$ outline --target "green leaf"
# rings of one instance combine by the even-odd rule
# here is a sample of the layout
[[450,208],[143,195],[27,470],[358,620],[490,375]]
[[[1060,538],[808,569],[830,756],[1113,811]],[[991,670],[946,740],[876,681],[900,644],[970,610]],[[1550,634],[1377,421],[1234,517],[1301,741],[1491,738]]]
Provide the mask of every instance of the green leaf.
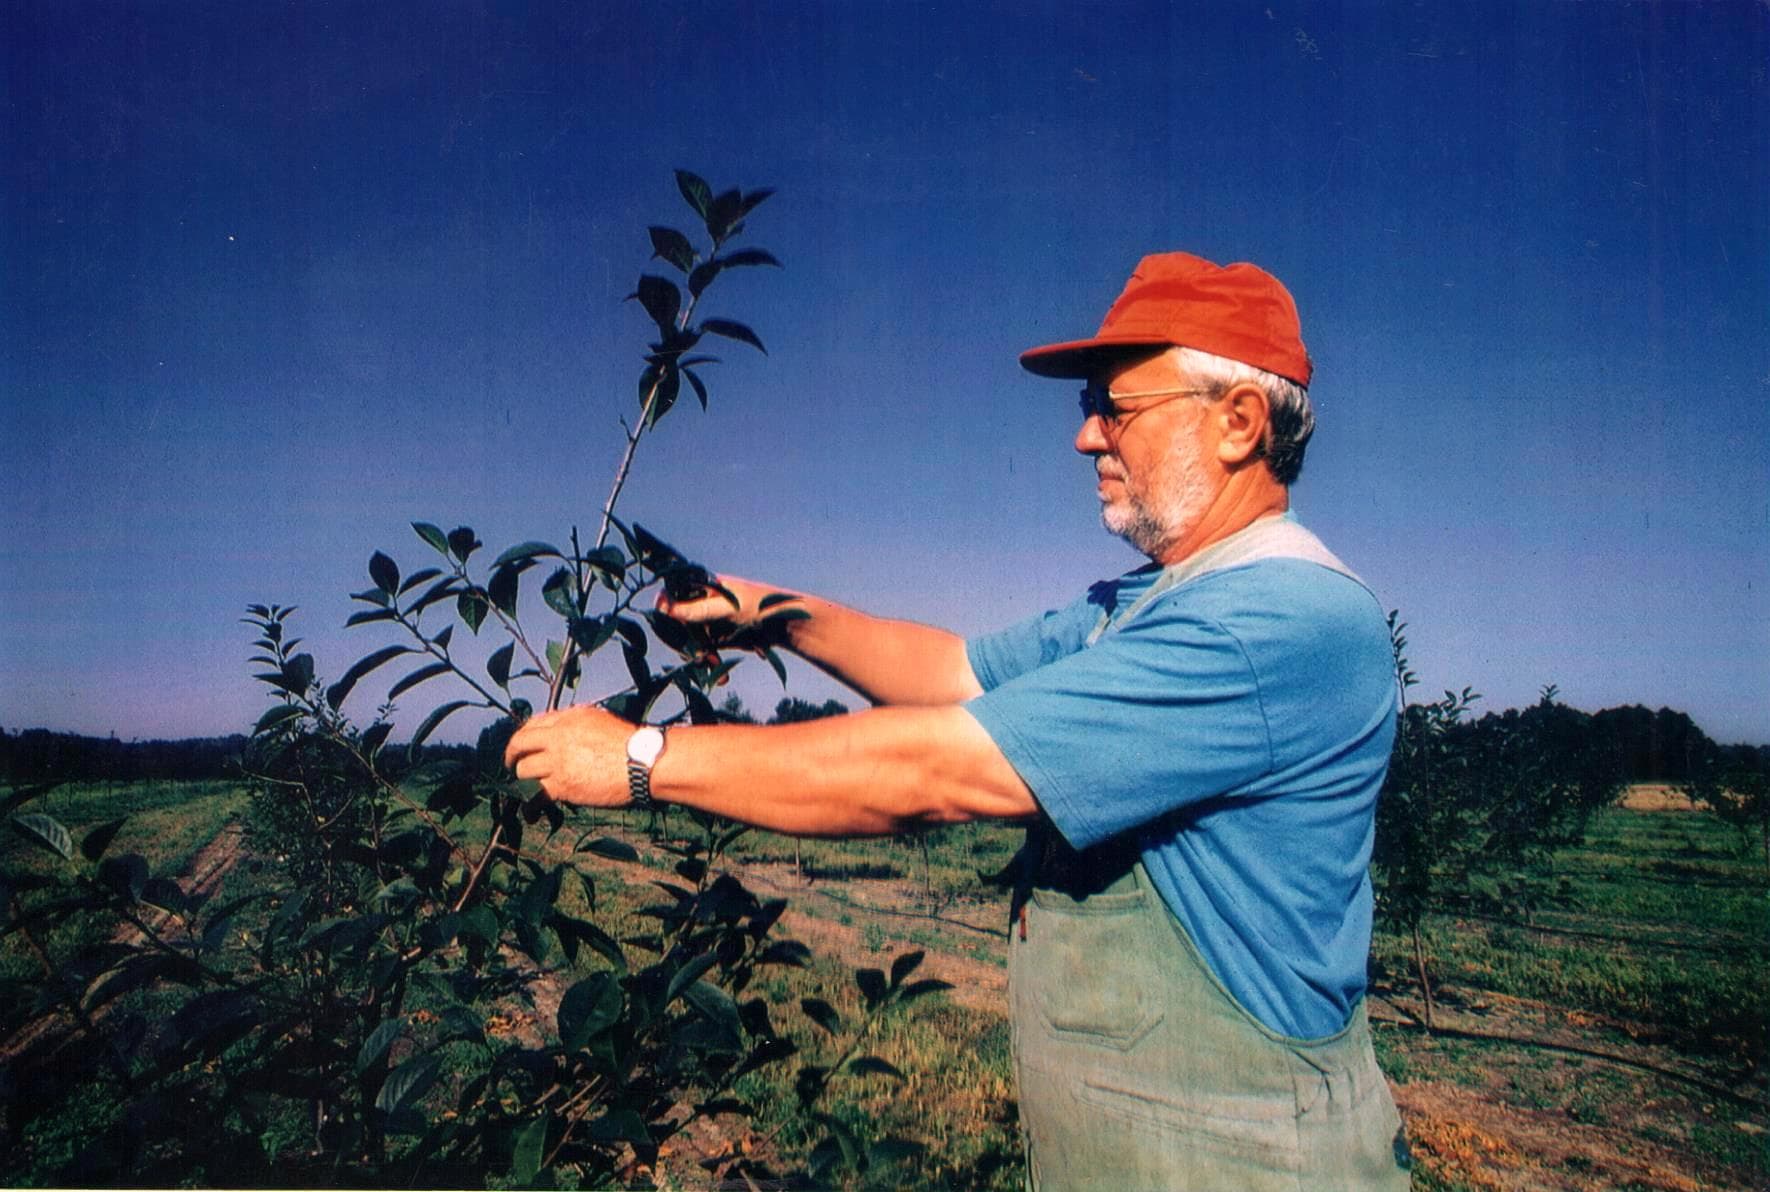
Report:
[[301,705],[289,703],[275,704],[263,714],[252,731],[253,736],[260,735],[289,721],[298,718],[305,713]]
[[838,1144],[843,1159],[850,1169],[858,1171],[858,1163],[859,1157],[858,1144],[851,1130],[840,1121],[819,1113],[814,1119],[828,1128]]
[[291,694],[298,696],[303,695],[314,682],[314,662],[311,654],[301,653],[287,660],[281,672],[281,686]]
[[364,755],[372,759],[384,744],[393,727],[392,722],[380,721],[371,725],[362,732],[360,746]]
[[[590,921],[557,915],[548,921],[563,943],[574,941],[588,946],[599,954],[617,970],[624,972],[628,970],[628,963],[619,943]],[[579,877],[585,882],[587,900],[593,893],[587,878]]]
[[697,375],[690,369],[683,367],[678,370],[684,378],[686,378],[694,391],[703,410],[708,409],[708,393],[704,384]]
[[[648,387],[642,384],[642,404],[649,395],[649,404],[642,407],[646,410],[646,427],[654,427],[672,408],[680,392],[681,375],[678,369],[671,367],[664,369],[654,377],[655,386]],[[656,370],[648,369],[646,373],[651,374]]]
[[634,552],[646,569],[660,574],[672,567],[687,562],[684,556],[671,545],[647,531],[643,526],[635,523],[631,532],[634,545]]
[[430,523],[416,521],[411,523],[413,530],[429,545],[440,553],[445,555],[449,553],[449,543],[447,535],[437,526]]
[[403,595],[421,584],[434,579],[443,574],[439,568],[429,567],[419,570],[405,577],[400,586],[398,595]]
[[589,1133],[592,1139],[598,1141],[626,1141],[642,1147],[650,1147],[653,1141],[642,1118],[630,1108],[616,1106],[610,1108],[604,1115],[591,1123]]
[[677,286],[666,278],[645,274],[640,277],[636,291],[628,296],[628,300],[637,299],[663,334],[668,335],[677,330],[676,321],[681,308],[681,294]]
[[900,994],[900,1000],[906,1002],[910,1001],[930,993],[952,989],[951,983],[937,979],[925,979],[920,981],[913,982],[903,987]]
[[737,1051],[742,1047],[741,1021],[736,1002],[723,990],[703,979],[686,985],[681,994],[688,1003],[716,1028],[714,1040],[720,1050]]
[[887,988],[884,973],[877,968],[863,968],[855,971],[855,980],[868,1008],[873,1008],[883,999],[887,992]]
[[96,862],[100,860],[114,838],[126,821],[126,817],[108,821],[88,831],[82,840],[80,848],[82,853],[88,861]]
[[852,1060],[847,1066],[848,1071],[857,1075],[867,1075],[876,1074],[889,1076],[901,1082],[908,1080],[901,1071],[887,1061],[877,1056],[863,1056]]
[[708,233],[716,241],[724,239],[742,216],[743,196],[738,189],[734,188],[717,194],[709,203],[705,218]]
[[569,1050],[576,1050],[586,1046],[591,1039],[606,1030],[619,1020],[623,1007],[623,996],[618,979],[611,973],[604,971],[595,973],[571,986],[562,997],[557,1014],[558,1032],[562,1046]]
[[444,719],[456,711],[473,705],[472,701],[456,700],[445,704],[432,711],[421,724],[415,733],[408,747],[410,757],[415,758],[418,748]]
[[717,276],[722,267],[722,263],[717,257],[703,262],[696,266],[690,274],[688,283],[691,294],[697,299]]
[[493,563],[494,568],[523,559],[545,556],[563,557],[561,551],[553,545],[538,541],[526,541],[504,551]]
[[533,1182],[539,1172],[545,1155],[547,1134],[552,1114],[544,1113],[522,1127],[515,1136],[512,1152],[511,1181],[518,1186],[525,1186]]
[[692,244],[684,234],[672,228],[661,226],[650,226],[648,231],[654,250],[654,256],[661,258],[685,273],[693,267],[697,255]]
[[460,579],[451,575],[440,580],[427,589],[419,598],[406,608],[407,615],[415,615],[432,604],[455,594],[461,590]]
[[739,217],[746,216],[762,203],[776,193],[775,188],[759,188],[745,194],[740,204]]
[[768,266],[781,267],[781,263],[768,251],[757,248],[751,248],[730,253],[723,256],[720,261],[725,267],[738,266]]
[[365,610],[351,615],[345,622],[345,627],[352,627],[361,624],[394,620],[398,614],[391,608],[378,608],[371,610]]
[[698,176],[686,170],[676,169],[675,176],[679,189],[684,198],[699,217],[706,218],[712,199],[711,187]]
[[806,967],[812,958],[812,953],[807,946],[797,940],[780,940],[768,945],[758,958],[758,963],[786,965],[796,967]]
[[616,627],[611,618],[604,616],[597,617],[573,617],[569,629],[572,638],[583,655],[592,655],[608,642],[615,632]]
[[920,965],[925,957],[925,953],[919,950],[902,954],[893,961],[890,971],[890,987],[895,989],[901,985],[904,979]]
[[755,333],[744,324],[721,318],[711,318],[703,321],[700,328],[705,332],[747,343],[755,347],[766,355],[766,349]]
[[674,1000],[689,985],[700,979],[717,961],[716,953],[709,952],[687,962],[674,974],[666,990],[665,1005]]
[[382,1085],[376,1100],[376,1108],[390,1114],[423,1095],[434,1082],[440,1070],[440,1061],[436,1056],[427,1054],[407,1061],[391,1071]]
[[326,694],[328,703],[335,709],[339,707],[359,680],[365,675],[395,658],[405,654],[416,652],[412,646],[393,645],[374,652],[353,664],[340,679],[329,687]]
[[400,573],[396,563],[389,556],[377,550],[371,557],[369,564],[369,571],[371,578],[379,589],[391,596],[398,590]]
[[624,553],[615,545],[607,545],[584,556],[582,561],[589,567],[618,579],[624,575],[627,561]]
[[886,1165],[918,1160],[926,1154],[927,1147],[913,1141],[895,1137],[887,1137],[871,1145],[867,1153],[869,1170]]
[[464,935],[473,935],[488,944],[496,944],[500,933],[500,925],[496,914],[490,906],[481,904],[462,912],[460,920],[460,932]]
[[507,689],[514,652],[514,641],[499,648],[488,658],[486,666],[488,674],[499,687]]
[[460,562],[466,562],[469,556],[482,545],[471,528],[461,525],[450,532],[445,538],[450,551]]
[[815,998],[806,998],[800,1003],[804,1013],[825,1030],[833,1035],[840,1032],[841,1026],[839,1013],[826,1000]]
[[67,860],[72,860],[74,855],[74,845],[68,830],[57,820],[48,815],[39,813],[14,814],[10,820],[15,831],[25,839]]
[[569,568],[560,567],[553,572],[543,584],[542,592],[544,601],[548,607],[563,617],[571,618],[577,615],[576,596],[576,577]]
[[385,608],[389,607],[393,604],[392,594],[379,588],[372,588],[359,592],[351,593],[351,598],[356,601],[373,604]]
[[150,877],[149,867],[145,859],[138,854],[130,853],[104,860],[99,867],[97,876],[100,884],[134,902],[140,900]]
[[355,1063],[355,1072],[361,1074],[385,1054],[404,1029],[403,1021],[398,1018],[390,1018],[380,1023],[369,1035],[359,1050]]
[[[717,724],[722,722],[722,718],[717,709],[702,691],[695,687],[685,684],[679,684],[690,714],[691,723],[697,725]],[[719,668],[715,676],[707,680],[710,687],[737,662],[733,661]]]
[[457,613],[461,621],[466,624],[472,632],[476,634],[490,607],[485,598],[474,592],[462,592],[457,598]]
[[386,698],[390,701],[419,684],[437,676],[448,673],[452,669],[447,662],[436,662],[421,667],[403,677],[388,691]]
[[487,595],[493,605],[508,616],[515,617],[518,597],[520,576],[526,565],[520,562],[497,567],[487,585]]
[[785,665],[775,650],[771,647],[764,647],[759,651],[760,655],[770,666],[776,674],[784,689],[789,681]]
[[630,845],[614,838],[605,836],[594,840],[582,839],[574,846],[574,852],[589,852],[611,859],[627,862],[638,862],[639,853]]

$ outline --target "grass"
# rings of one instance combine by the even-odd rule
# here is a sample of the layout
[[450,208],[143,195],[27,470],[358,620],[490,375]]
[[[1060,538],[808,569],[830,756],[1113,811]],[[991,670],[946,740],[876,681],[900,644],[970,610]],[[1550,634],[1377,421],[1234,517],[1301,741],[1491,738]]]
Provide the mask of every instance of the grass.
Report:
[[[1732,830],[1703,813],[1615,811],[1596,816],[1585,844],[1564,851],[1541,877],[1556,894],[1527,923],[1445,911],[1428,920],[1426,942],[1447,1006],[1477,1012],[1496,996],[1527,1000],[1543,1016],[1526,1027],[1579,1021],[1592,1047],[1655,1045],[1668,1061],[1697,1065],[1711,1082],[1751,1089],[1742,1073],[1755,1061],[1763,1071],[1770,963],[1770,908],[1761,866]],[[820,956],[807,969],[768,969],[749,993],[769,997],[776,1027],[795,1041],[805,1062],[828,1063],[843,1045],[797,1010],[804,997],[828,1000],[850,1029],[864,1018],[853,968],[887,966],[893,956],[917,947],[1001,963],[1001,939],[953,932],[944,917],[971,910],[988,919],[1006,897],[979,879],[1004,867],[1020,842],[1018,831],[981,825],[942,829],[908,841],[793,841],[759,832],[740,837],[729,857],[736,865],[791,866],[813,896],[797,898],[794,907],[854,941],[846,956]],[[874,1025],[866,1048],[905,1074],[841,1077],[819,1109],[870,1139],[903,1136],[927,1148],[915,1166],[849,1179],[852,1186],[1008,1189],[1022,1180],[1006,1019],[937,994]],[[1770,1184],[1764,1137],[1739,1128],[1763,1123],[1764,1113],[1646,1073],[1517,1042],[1428,1036],[1381,1024],[1375,1034],[1382,1067],[1397,1084],[1440,1085],[1579,1128],[1625,1122],[1638,1149],[1679,1152],[1718,1186]],[[229,784],[152,783],[120,788],[96,784],[60,787],[25,808],[57,816],[79,838],[90,827],[128,813],[110,853],[141,852],[157,872],[178,872],[211,837],[246,811],[247,795]],[[825,1128],[797,1105],[791,1062],[748,1075],[737,1092],[757,1109],[751,1136],[784,1169],[801,1165]],[[664,878],[675,859],[657,848],[641,848],[645,870],[623,869],[580,854],[579,863],[596,878],[597,920],[618,937],[653,928],[637,909],[657,899],[648,877]],[[26,1143],[43,1158],[64,1160],[115,1117],[116,1107],[75,1096]],[[576,817],[554,844],[568,849],[575,833],[645,835],[650,818],[628,812]],[[1409,942],[1379,929],[1372,967],[1403,995],[1411,982]],[[1426,1151],[1416,1173],[1415,1188],[1451,1190],[1491,1185]],[[1544,1161],[1575,1183],[1628,1184],[1598,1158],[1577,1153]],[[63,864],[11,835],[0,846],[0,859],[10,871],[43,872]],[[13,991],[35,962],[9,937],[0,953],[0,979]],[[112,925],[73,921],[46,942],[55,950]],[[291,1118],[288,1135],[263,1140],[272,1149],[300,1147],[305,1124]],[[264,878],[241,867],[220,896],[242,893]],[[581,888],[568,881],[564,910],[585,911]],[[693,826],[679,816],[667,826],[686,835]],[[585,954],[579,972],[601,963]]]
[[[242,787],[228,782],[155,782],[128,784],[102,783],[65,784],[18,807],[17,813],[50,815],[68,829],[77,847],[89,830],[117,818],[128,817],[109,846],[108,857],[136,853],[144,857],[155,874],[182,872],[199,849],[244,813],[250,797]],[[9,873],[42,876],[80,872],[85,862],[65,862],[13,832],[0,833],[0,868]],[[108,934],[116,925],[78,915],[41,934],[37,942],[51,955],[64,955],[80,945]],[[18,981],[40,975],[40,965],[25,943],[9,934],[0,948],[0,993],[7,993]],[[20,895],[20,903],[27,908],[38,902],[32,895]],[[21,1005],[19,998],[6,996],[5,1005]],[[0,1024],[11,1023],[11,1013],[2,1013]]]
[[[1770,901],[1760,862],[1739,847],[1737,833],[1707,814],[1684,811],[1646,812],[1612,809],[1594,818],[1585,843],[1562,851],[1539,876],[1562,884],[1553,902],[1524,921],[1504,922],[1449,910],[1429,918],[1424,938],[1442,1000],[1472,1015],[1473,1029],[1532,1037],[1552,1032],[1596,1050],[1639,1056],[1650,1066],[1699,1074],[1705,1086],[1650,1071],[1517,1043],[1434,1038],[1389,1025],[1377,1030],[1379,1058],[1393,1081],[1475,1089],[1487,1100],[1530,1112],[1567,1130],[1613,1127],[1626,1132],[1613,1163],[1628,1163],[1630,1153],[1680,1155],[1701,1182],[1723,1187],[1770,1186],[1770,1149],[1755,1128],[1765,1126],[1766,1025],[1770,1016]],[[1373,945],[1373,968],[1402,994],[1412,994],[1411,941],[1379,929]],[[1596,1186],[1625,1186],[1633,1181],[1594,1156],[1577,1156],[1565,1170]],[[1442,1170],[1416,1181],[1416,1187],[1460,1187]],[[1509,1008],[1493,996],[1524,1000]],[[1718,1087],[1733,1090],[1733,1097],[1704,1091]]]
[[[1425,936],[1437,980],[1456,986],[1522,997],[1626,1020],[1695,1054],[1731,1056],[1760,1065],[1766,1060],[1765,1025],[1770,1022],[1770,987],[1761,976],[1770,969],[1770,909],[1759,867],[1737,851],[1735,832],[1710,817],[1688,812],[1649,813],[1611,809],[1595,819],[1586,844],[1561,852],[1551,872],[1572,878],[1558,904],[1538,913],[1530,924],[1497,922],[1446,913],[1430,919]],[[1411,975],[1411,943],[1398,935],[1379,931],[1372,950],[1377,969],[1396,976]],[[1666,850],[1676,851],[1690,872],[1668,881],[1662,868]]]

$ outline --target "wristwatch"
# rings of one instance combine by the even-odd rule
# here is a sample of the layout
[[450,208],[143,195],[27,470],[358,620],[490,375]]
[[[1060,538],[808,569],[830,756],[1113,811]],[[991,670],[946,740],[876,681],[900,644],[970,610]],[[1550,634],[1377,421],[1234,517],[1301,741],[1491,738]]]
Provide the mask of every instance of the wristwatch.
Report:
[[654,809],[656,805],[651,792],[650,781],[651,771],[666,746],[663,729],[648,725],[639,728],[629,736],[626,748],[629,793],[635,805],[648,810]]

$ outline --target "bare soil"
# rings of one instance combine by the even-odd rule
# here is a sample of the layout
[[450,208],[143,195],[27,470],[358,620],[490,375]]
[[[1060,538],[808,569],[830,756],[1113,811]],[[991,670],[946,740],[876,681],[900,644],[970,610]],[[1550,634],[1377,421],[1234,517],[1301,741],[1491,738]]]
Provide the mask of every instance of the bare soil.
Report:
[[1704,809],[1678,787],[1670,784],[1657,784],[1637,783],[1628,787],[1619,803],[1625,809],[1643,811],[1699,811]]
[[[1756,1188],[1752,1178],[1705,1152],[1695,1138],[1721,1100],[1763,1099],[1763,1089],[1738,1086],[1738,1073],[1654,1042],[1660,1032],[1644,1024],[1504,995],[1446,988],[1435,1020],[1442,1031],[1519,1042],[1521,1050],[1470,1051],[1458,1058],[1454,1080],[1427,1078],[1391,1082],[1420,1166],[1441,1179],[1478,1189],[1563,1190],[1622,1187],[1686,1192]],[[952,982],[951,1000],[980,1012],[1006,1015],[1006,899],[950,905],[931,915],[920,883],[900,878],[845,877],[838,881],[807,881],[789,863],[727,866],[732,873],[757,893],[791,900],[781,928],[819,953],[851,965],[880,964],[912,946],[927,951],[920,973]],[[1417,1026],[1422,1006],[1392,991],[1370,999],[1372,1021]],[[1733,1129],[1770,1143],[1770,1117],[1761,1110]],[[915,945],[892,941],[877,951],[866,940],[914,934]],[[1668,787],[1648,792],[1655,800],[1682,798]],[[1514,1059],[1529,1056],[1530,1071],[1520,1078]],[[633,878],[646,881],[654,872],[635,864]],[[714,1152],[735,1144],[715,1132]]]

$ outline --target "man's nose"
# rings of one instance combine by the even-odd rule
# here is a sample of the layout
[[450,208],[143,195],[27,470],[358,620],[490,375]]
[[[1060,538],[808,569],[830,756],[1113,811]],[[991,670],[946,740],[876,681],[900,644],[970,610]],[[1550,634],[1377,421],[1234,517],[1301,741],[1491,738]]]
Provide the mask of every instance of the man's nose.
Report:
[[1105,454],[1111,451],[1111,445],[1106,435],[1103,420],[1098,414],[1091,413],[1086,417],[1079,430],[1074,441],[1074,448],[1079,453],[1091,456]]

